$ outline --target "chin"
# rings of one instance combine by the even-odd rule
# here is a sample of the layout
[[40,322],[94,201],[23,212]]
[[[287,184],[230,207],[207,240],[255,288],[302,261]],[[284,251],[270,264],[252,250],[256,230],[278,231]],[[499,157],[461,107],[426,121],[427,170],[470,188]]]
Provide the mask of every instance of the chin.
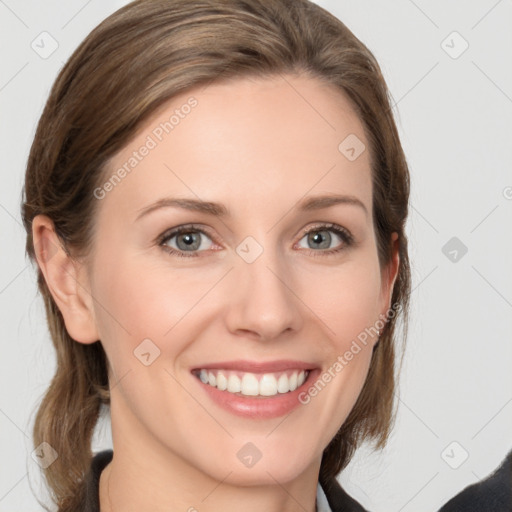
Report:
[[280,465],[275,465],[247,468],[236,468],[235,470],[227,468],[224,474],[215,476],[216,480],[222,481],[231,470],[233,472],[223,482],[236,486],[245,487],[268,486],[274,486],[278,483],[284,485],[298,478],[305,468],[291,467],[284,459]]
[[225,481],[233,485],[242,486],[255,486],[276,485],[276,482],[283,485],[294,480],[310,468],[318,461],[318,470],[321,458],[321,453],[316,458],[312,450],[308,450],[298,438],[293,444],[292,449],[279,449],[278,444],[273,446],[267,441],[266,446],[258,451],[252,443],[247,443],[239,458],[237,456],[232,464],[227,461],[215,470],[214,478],[221,481],[229,474]]

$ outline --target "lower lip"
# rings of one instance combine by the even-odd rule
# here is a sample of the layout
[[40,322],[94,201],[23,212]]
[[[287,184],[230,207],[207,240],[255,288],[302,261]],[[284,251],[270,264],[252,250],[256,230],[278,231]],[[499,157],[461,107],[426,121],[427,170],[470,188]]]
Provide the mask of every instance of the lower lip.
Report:
[[282,416],[287,414],[302,404],[299,399],[299,395],[307,389],[320,373],[320,369],[310,370],[308,377],[302,385],[293,391],[268,397],[258,397],[246,396],[223,391],[204,383],[194,375],[193,377],[215,403],[224,409],[239,416],[255,419],[268,419]]

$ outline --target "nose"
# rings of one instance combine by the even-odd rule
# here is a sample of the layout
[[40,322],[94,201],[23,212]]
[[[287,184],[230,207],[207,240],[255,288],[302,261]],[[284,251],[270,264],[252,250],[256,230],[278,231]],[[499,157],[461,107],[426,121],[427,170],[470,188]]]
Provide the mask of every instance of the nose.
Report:
[[226,320],[228,329],[234,334],[248,336],[258,340],[265,341],[272,340],[291,332],[300,330],[303,321],[300,308],[301,302],[294,291],[293,274],[292,267],[286,265],[279,258],[266,256],[267,250],[255,261],[249,264],[241,259],[236,263],[236,267],[232,273],[232,291],[228,306]]

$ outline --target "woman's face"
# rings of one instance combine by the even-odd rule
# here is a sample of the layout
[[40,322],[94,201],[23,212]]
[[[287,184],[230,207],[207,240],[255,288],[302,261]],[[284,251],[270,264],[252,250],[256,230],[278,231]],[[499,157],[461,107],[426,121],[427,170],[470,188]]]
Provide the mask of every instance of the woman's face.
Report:
[[372,214],[372,189],[369,148],[362,125],[346,98],[338,91],[312,78],[289,76],[282,78],[238,79],[197,88],[174,98],[145,124],[135,139],[109,162],[103,186],[95,191],[97,206],[94,245],[87,285],[92,297],[93,321],[111,367],[112,425],[115,446],[197,470],[216,479],[242,484],[286,482],[307,471],[318,471],[321,454],[351,411],[367,375],[379,317],[387,312],[396,271],[380,272]]

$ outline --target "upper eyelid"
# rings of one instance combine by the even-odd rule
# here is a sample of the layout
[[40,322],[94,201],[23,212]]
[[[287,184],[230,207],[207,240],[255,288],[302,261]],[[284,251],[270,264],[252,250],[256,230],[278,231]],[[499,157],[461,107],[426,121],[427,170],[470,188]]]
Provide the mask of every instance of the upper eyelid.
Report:
[[168,240],[178,235],[182,232],[192,231],[192,232],[196,231],[205,234],[210,237],[213,241],[216,240],[214,236],[208,232],[208,229],[201,227],[197,225],[192,225],[187,224],[175,227],[167,230],[162,233],[157,239],[158,243],[163,243],[163,241]]

